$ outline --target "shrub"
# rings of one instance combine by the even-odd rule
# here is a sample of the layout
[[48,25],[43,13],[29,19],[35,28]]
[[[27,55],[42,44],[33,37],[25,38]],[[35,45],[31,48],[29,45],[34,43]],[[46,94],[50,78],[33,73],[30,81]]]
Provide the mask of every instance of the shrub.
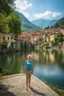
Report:
[[22,50],[24,48],[24,44],[21,40],[20,46]]
[[9,75],[11,73],[9,69],[3,69],[2,73],[4,74],[2,75]]
[[7,45],[8,43],[5,39],[1,44],[1,46],[0,44],[1,49],[7,49]]
[[53,46],[55,42],[51,40],[50,42]]

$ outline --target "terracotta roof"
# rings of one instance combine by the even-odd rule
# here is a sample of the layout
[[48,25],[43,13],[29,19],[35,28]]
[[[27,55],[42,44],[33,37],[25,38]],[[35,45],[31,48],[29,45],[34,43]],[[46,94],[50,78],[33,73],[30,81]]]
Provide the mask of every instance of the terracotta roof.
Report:
[[60,28],[64,29],[64,26],[60,26]]
[[2,33],[12,35],[12,33],[9,33],[4,30],[0,31],[0,33]]

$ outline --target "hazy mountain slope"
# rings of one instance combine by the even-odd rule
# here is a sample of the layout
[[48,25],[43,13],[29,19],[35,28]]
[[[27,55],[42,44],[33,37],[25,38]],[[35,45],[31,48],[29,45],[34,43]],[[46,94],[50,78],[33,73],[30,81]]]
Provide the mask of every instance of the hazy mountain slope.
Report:
[[30,31],[41,30],[41,28],[33,24],[21,13],[16,11],[16,12],[20,17],[22,21],[22,26],[21,26],[23,31]]
[[64,26],[64,17],[62,18],[55,23],[59,24],[59,26]]
[[45,27],[54,25],[57,21],[58,20],[50,20],[42,19],[38,19],[33,21],[32,22],[32,23],[42,28],[46,28]]

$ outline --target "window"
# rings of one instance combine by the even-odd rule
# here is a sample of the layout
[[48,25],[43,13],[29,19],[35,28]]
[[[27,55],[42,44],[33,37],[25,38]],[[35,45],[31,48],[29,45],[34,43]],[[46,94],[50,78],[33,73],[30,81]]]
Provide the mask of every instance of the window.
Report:
[[5,40],[5,37],[3,35],[3,40]]
[[13,37],[11,37],[11,39],[12,41]]
[[9,36],[8,39],[9,41]]

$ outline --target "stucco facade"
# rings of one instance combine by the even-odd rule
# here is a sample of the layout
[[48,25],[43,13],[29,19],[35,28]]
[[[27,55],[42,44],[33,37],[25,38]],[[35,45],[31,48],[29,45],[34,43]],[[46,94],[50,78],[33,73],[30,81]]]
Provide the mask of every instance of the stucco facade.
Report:
[[4,41],[2,40],[11,41],[12,39],[12,35],[8,33],[2,32],[0,32],[0,43]]

